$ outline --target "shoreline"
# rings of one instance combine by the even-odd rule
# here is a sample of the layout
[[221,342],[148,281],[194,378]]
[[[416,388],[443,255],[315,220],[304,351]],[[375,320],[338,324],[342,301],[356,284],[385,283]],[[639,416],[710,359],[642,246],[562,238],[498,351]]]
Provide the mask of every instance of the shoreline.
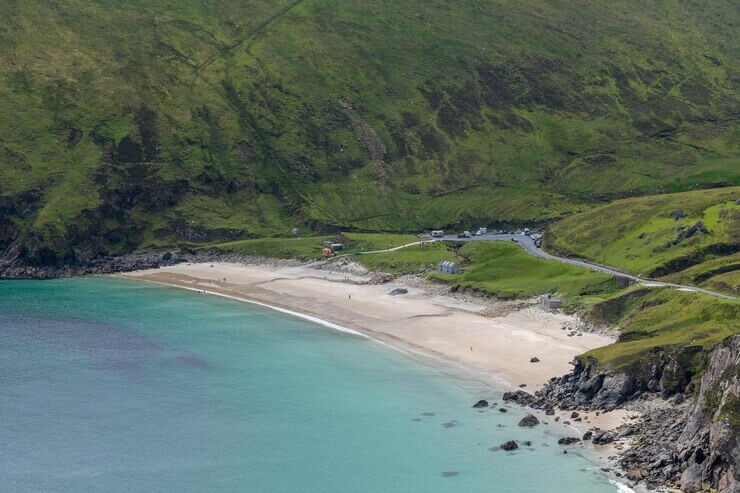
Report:
[[[396,284],[367,285],[371,277],[341,271],[312,269],[301,266],[250,265],[217,263],[181,264],[155,269],[115,274],[114,277],[144,281],[211,294],[264,307],[304,319],[344,333],[369,339],[420,360],[461,381],[473,381],[488,388],[502,390],[523,390],[533,392],[553,377],[570,372],[573,357],[591,348],[610,343],[611,339],[601,334],[585,334],[570,338],[559,326],[567,322],[576,323],[575,317],[553,314],[531,307],[496,316],[484,316],[485,306],[460,297],[444,296],[409,287],[408,295],[394,296],[386,295]],[[592,412],[582,413],[583,422],[570,424],[569,428],[580,434],[591,428],[614,429],[625,421],[629,411],[619,410],[597,416]],[[569,412],[559,411],[549,419],[568,420]],[[536,353],[541,361],[534,364],[529,361]]]
[[[161,279],[157,274],[161,269],[112,274],[109,277],[148,282],[159,285],[212,295],[258,306],[303,319],[339,333],[365,339],[380,344],[430,366],[453,379],[461,386],[477,393],[481,398],[496,399],[496,403],[509,407],[505,402],[500,402],[488,392],[498,394],[503,391],[521,389],[514,382],[488,369],[471,365],[469,361],[460,360],[403,339],[357,325],[351,327],[311,314],[299,311],[289,304],[277,303],[274,299],[268,302],[251,297],[247,294],[224,292],[224,288],[214,290],[213,286],[192,285],[205,282],[211,284],[210,280]],[[616,410],[609,413],[581,412],[582,422],[565,424],[569,418],[570,411],[556,410],[555,415],[547,416],[543,411],[511,403],[538,417],[543,425],[572,431],[573,435],[580,436],[588,430],[593,428],[612,429],[628,421],[628,417],[636,414],[625,410]],[[591,460],[620,492],[635,491],[613,473],[620,471],[618,464],[610,458],[620,453],[616,443],[598,446],[582,441],[577,448],[569,448],[570,452]],[[344,282],[350,281],[345,272],[328,271],[329,276],[345,278]],[[317,271],[313,273],[316,278],[321,278],[325,271]],[[269,281],[287,280],[278,274]],[[182,264],[164,269],[176,271]],[[243,268],[254,267],[259,268],[264,266],[236,265]],[[286,269],[302,269],[303,267],[290,266]],[[281,269],[270,265],[272,271]],[[219,265],[215,264],[198,264],[202,266]],[[336,279],[329,282],[342,283]],[[460,304],[457,299],[453,304]],[[214,270],[218,267],[207,267]]]

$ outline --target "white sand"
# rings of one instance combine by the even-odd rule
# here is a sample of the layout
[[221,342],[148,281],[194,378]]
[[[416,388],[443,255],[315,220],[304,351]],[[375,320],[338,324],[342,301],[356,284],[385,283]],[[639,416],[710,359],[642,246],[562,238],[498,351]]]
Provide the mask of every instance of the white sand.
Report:
[[[409,288],[408,294],[397,296],[387,295],[397,284],[374,285],[355,284],[368,280],[366,276],[300,267],[283,267],[219,263],[207,264],[185,264],[121,274],[125,277],[205,290],[247,300],[252,300],[309,315],[359,331],[377,340],[408,350],[439,358],[498,380],[502,379],[514,387],[523,382],[531,393],[552,377],[567,373],[572,367],[569,363],[578,354],[614,342],[604,335],[585,333],[580,336],[567,337],[568,331],[560,329],[564,324],[575,325],[575,319],[562,314],[551,314],[533,306],[495,319],[478,315],[486,306],[443,296],[428,294],[419,288]],[[618,425],[624,417],[623,411],[598,415],[589,412],[589,422],[572,423],[579,430],[596,426],[608,428]],[[539,358],[539,363],[529,363],[532,356]]]

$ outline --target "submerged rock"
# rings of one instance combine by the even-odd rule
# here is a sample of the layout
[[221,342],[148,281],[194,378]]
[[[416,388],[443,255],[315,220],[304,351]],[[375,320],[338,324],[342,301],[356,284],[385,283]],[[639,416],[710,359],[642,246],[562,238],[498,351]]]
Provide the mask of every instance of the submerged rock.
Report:
[[500,445],[500,449],[508,451],[518,449],[518,445],[515,440],[510,440]]
[[563,437],[558,440],[558,444],[564,445],[568,445],[579,442],[582,440],[576,437]]
[[481,399],[472,406],[474,408],[484,408],[489,406],[487,405],[489,405],[487,401],[483,399]]

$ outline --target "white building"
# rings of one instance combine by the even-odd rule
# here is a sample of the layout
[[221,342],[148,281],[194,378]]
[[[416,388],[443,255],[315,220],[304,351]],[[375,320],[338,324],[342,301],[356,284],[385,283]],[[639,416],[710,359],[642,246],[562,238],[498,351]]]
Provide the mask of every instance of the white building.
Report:
[[438,272],[445,274],[460,274],[461,270],[459,264],[455,262],[447,261],[441,261],[438,267]]

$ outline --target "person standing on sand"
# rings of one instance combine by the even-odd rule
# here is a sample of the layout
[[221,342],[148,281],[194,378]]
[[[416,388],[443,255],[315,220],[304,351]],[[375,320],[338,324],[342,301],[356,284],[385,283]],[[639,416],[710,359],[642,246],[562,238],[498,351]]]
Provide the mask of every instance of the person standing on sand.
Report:
[[349,299],[350,301],[351,299],[351,294],[348,295]]

